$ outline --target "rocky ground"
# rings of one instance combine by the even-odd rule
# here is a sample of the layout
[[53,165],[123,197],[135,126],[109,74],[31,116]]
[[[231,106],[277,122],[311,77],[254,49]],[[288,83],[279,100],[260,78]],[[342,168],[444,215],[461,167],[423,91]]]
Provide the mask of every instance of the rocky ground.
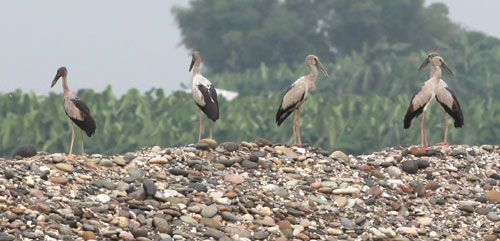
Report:
[[394,147],[368,155],[348,156],[341,152],[329,153],[313,147],[292,147],[274,144],[261,140],[251,143],[222,143],[218,145],[211,139],[202,143],[176,148],[145,148],[134,153],[112,156],[95,155],[83,157],[41,153],[31,158],[8,160],[0,159],[0,240],[424,240],[496,240],[500,235],[500,148],[496,145],[439,147],[423,152],[418,148]]

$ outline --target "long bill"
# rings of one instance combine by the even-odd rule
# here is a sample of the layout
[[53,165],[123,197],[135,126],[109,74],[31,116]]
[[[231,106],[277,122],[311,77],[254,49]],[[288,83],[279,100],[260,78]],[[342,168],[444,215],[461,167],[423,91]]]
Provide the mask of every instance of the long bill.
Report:
[[55,87],[55,85],[60,77],[62,76],[58,73],[58,75],[57,73],[53,80],[51,84],[51,89],[54,85]]
[[441,63],[444,69],[452,76],[453,76],[453,73],[450,69],[447,64],[443,59],[441,62]]
[[326,77],[328,77],[328,73],[327,72],[323,67],[320,61],[318,59],[317,63],[320,70],[324,75]]
[[426,58],[419,68],[418,70],[420,71],[426,67],[430,62],[430,59],[428,58]]
[[193,68],[195,61],[194,55],[193,57],[189,68],[189,71],[190,73]]

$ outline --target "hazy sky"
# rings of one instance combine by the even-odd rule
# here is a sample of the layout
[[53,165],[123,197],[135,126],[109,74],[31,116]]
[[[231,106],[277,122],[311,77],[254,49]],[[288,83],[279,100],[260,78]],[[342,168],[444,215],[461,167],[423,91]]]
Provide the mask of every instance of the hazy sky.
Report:
[[[0,0],[0,92],[8,92],[19,88],[25,91],[33,90],[38,94],[45,94],[50,91],[63,92],[60,83],[51,90],[50,85],[58,67],[65,65],[69,72],[68,78],[70,88],[75,91],[81,88],[91,88],[101,92],[108,84],[112,85],[114,92],[119,95],[134,87],[144,91],[157,87],[163,88],[168,92],[180,88],[180,82],[188,84],[191,75],[188,71],[190,60],[190,53],[180,44],[180,32],[170,12],[171,7],[175,5],[187,6],[188,0],[138,1],[127,0],[115,1],[64,1],[60,0],[46,1],[18,1]],[[469,28],[483,31],[500,38],[500,29],[495,23],[499,19],[497,11],[500,7],[500,0],[476,0],[472,1],[440,0],[449,6],[451,19]]]

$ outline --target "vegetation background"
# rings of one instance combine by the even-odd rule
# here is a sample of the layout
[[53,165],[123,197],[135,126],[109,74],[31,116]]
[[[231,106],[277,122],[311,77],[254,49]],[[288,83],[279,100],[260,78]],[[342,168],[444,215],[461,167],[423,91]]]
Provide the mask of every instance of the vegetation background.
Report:
[[[388,146],[411,144],[418,144],[420,140],[419,118],[408,131],[403,129],[403,117],[412,96],[428,78],[429,68],[418,73],[417,69],[429,51],[436,51],[445,58],[456,75],[443,77],[459,99],[465,115],[465,126],[461,129],[450,128],[449,139],[451,143],[476,145],[484,143],[499,144],[500,130],[500,40],[480,33],[464,29],[449,20],[447,7],[437,2],[426,7],[423,0],[367,0],[361,1],[339,0],[239,0],[193,0],[189,7],[172,9],[182,33],[183,43],[188,49],[198,50],[202,53],[204,66],[203,73],[217,88],[237,91],[240,96],[230,101],[220,100],[221,118],[215,125],[215,139],[220,142],[229,141],[255,140],[261,137],[276,142],[291,142],[292,131],[290,120],[277,128],[274,118],[282,94],[293,81],[308,71],[304,61],[306,54],[317,54],[331,76],[318,78],[317,88],[303,106],[301,113],[301,130],[303,142],[329,150],[339,149],[352,154],[369,153]],[[183,145],[195,142],[197,135],[197,108],[188,92],[178,91],[166,96],[162,89],[153,89],[144,94],[133,88],[121,97],[114,96],[111,87],[99,94],[90,89],[80,89],[77,94],[90,108],[98,126],[96,135],[86,141],[86,152],[110,154],[121,153],[152,145],[169,146]],[[61,94],[38,96],[18,90],[11,93],[0,93],[0,156],[10,156],[16,147],[22,144],[33,144],[39,150],[50,152],[68,152],[71,134],[68,119],[64,113]],[[426,127],[430,143],[441,142],[444,130],[444,116],[440,106],[434,102],[429,111]],[[80,153],[77,144],[75,152]]]

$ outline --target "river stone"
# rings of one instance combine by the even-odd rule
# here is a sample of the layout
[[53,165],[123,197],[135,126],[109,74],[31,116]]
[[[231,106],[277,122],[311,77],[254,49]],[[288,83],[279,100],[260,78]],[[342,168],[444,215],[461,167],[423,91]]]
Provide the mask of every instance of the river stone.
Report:
[[209,205],[211,206],[207,206],[202,209],[201,214],[203,217],[210,218],[214,216],[215,216],[218,211],[218,210],[217,206],[213,205]]
[[26,144],[28,145],[22,145],[18,147],[15,151],[12,156],[14,158],[17,156],[24,158],[35,156],[37,154],[36,149],[33,145]]

